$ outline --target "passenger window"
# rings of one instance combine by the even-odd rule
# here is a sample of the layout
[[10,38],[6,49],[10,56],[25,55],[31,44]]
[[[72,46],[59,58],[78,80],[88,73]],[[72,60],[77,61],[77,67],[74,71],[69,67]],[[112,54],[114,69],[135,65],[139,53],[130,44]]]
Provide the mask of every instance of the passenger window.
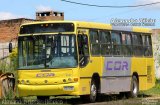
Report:
[[111,37],[110,32],[106,31],[100,31],[100,35],[101,47],[101,54],[102,56],[111,55],[112,51],[111,48]]
[[143,44],[144,56],[152,56],[152,45],[151,36],[147,35],[143,35],[142,37],[143,41]]
[[123,55],[126,56],[131,56],[132,55],[132,51],[131,38],[131,34],[127,33],[122,33],[122,47]]
[[112,32],[111,35],[112,49],[113,56],[114,55],[121,55],[122,54],[121,43],[121,34],[117,32]]
[[136,33],[132,34],[133,46],[133,54],[136,56],[142,56],[143,54],[143,49],[142,38],[141,34],[134,34]]
[[100,38],[99,37],[98,30],[90,30],[89,35],[90,33],[90,37],[91,49],[91,54],[96,56],[99,55],[100,55]]

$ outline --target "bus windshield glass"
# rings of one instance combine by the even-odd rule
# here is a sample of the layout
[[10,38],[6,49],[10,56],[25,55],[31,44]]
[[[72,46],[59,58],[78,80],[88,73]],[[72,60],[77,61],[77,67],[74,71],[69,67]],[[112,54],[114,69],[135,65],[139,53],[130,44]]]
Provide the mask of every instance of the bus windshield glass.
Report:
[[33,24],[29,25],[23,25],[20,30],[20,34],[28,34],[43,33],[49,33],[64,32],[74,32],[74,24],[72,23],[44,23],[46,24],[42,23],[44,24],[35,24],[31,25]]
[[77,65],[77,57],[76,40],[75,35],[67,35],[58,34],[54,35],[45,35],[27,36],[19,37],[18,42],[18,55],[19,53],[18,59],[19,63],[18,64],[19,69],[30,69],[49,68],[67,68],[76,67]]

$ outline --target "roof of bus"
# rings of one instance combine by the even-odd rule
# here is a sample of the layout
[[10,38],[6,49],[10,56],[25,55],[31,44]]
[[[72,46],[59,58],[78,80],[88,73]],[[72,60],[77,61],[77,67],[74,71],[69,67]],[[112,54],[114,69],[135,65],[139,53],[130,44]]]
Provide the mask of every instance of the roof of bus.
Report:
[[23,25],[40,24],[49,23],[73,23],[77,26],[75,27],[85,28],[89,28],[100,29],[115,30],[123,31],[134,32],[150,33],[151,33],[151,29],[147,28],[139,27],[125,26],[113,26],[110,24],[99,23],[93,22],[78,21],[39,21],[35,22],[22,24]]

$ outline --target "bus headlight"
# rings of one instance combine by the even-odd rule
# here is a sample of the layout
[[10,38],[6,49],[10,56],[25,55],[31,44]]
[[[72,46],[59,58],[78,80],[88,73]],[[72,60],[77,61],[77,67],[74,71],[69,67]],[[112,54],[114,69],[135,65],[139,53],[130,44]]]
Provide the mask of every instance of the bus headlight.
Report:
[[23,80],[21,80],[21,84],[24,84],[26,82]]
[[68,78],[68,81],[71,82],[73,80],[70,78]]
[[17,83],[20,84],[20,80],[18,80]]
[[63,79],[63,82],[66,82],[66,79]]
[[26,84],[29,84],[29,80],[28,81],[27,79]]
[[66,91],[73,91],[74,90],[74,86],[65,86],[62,88]]

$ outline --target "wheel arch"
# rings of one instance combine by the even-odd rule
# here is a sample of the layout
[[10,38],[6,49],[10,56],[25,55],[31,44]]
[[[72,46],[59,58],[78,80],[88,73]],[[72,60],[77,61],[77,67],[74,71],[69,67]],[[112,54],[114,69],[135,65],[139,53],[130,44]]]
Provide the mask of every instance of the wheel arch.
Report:
[[92,76],[92,79],[90,80],[95,80],[96,84],[98,88],[98,94],[100,91],[101,83],[99,74],[98,73],[94,73]]
[[135,76],[137,78],[138,82],[139,85],[139,76],[137,72],[133,72],[132,77]]

